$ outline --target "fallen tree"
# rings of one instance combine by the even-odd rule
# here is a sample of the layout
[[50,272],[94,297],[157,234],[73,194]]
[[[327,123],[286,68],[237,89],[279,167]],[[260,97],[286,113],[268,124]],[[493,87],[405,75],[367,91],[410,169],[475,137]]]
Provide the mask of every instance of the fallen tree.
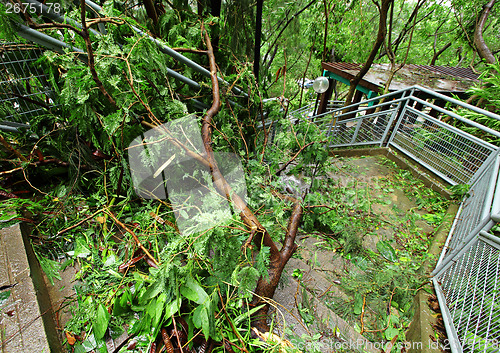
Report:
[[[77,311],[89,316],[84,321],[77,314],[65,329],[73,344],[84,344],[92,334],[98,348],[110,333],[111,329],[130,319],[129,339],[145,334],[150,350],[160,344],[188,351],[194,346],[224,345],[246,351],[250,349],[248,335],[244,340],[233,322],[238,318],[252,315],[251,325],[268,332],[266,314],[286,264],[296,249],[295,239],[304,213],[304,199],[312,187],[319,168],[329,155],[320,144],[324,141],[317,128],[304,122],[292,126],[275,107],[268,108],[269,118],[287,137],[268,147],[269,128],[257,126],[261,103],[249,66],[227,79],[234,86],[243,85],[251,98],[242,100],[232,109],[230,100],[239,100],[228,88],[221,99],[217,66],[208,29],[194,19],[192,27],[184,28],[186,37],[198,25],[196,35],[203,39],[206,49],[195,38],[189,47],[198,47],[196,54],[206,53],[210,70],[210,86],[201,84],[196,97],[213,103],[200,120],[204,153],[174,140],[175,145],[199,163],[209,167],[212,180],[217,192],[233,204],[234,218],[202,233],[185,236],[179,233],[169,200],[135,200],[126,152],[132,139],[150,129],[186,115],[193,89],[169,77],[168,66],[180,65],[162,53],[152,41],[131,31],[131,20],[113,11],[113,17],[87,18],[84,1],[80,4],[80,25],[43,22],[43,18],[25,12],[25,24],[36,30],[51,34],[61,31],[73,32],[71,46],[86,48],[87,60],[82,63],[80,53],[73,51],[60,54],[46,51],[44,58],[49,79],[60,94],[61,111],[57,114],[51,112],[32,120],[32,128],[40,138],[35,144],[28,139],[16,146],[14,136],[7,135],[2,139],[8,147],[6,163],[18,168],[27,186],[33,193],[57,200],[48,218],[36,206],[40,216],[38,249],[43,265],[58,268],[57,258],[62,254],[49,255],[51,244],[56,241],[69,262],[80,261],[87,263],[79,274],[85,285],[79,292]],[[214,151],[227,149],[242,157],[248,176],[249,201],[245,201],[231,189],[214,156]],[[28,152],[35,149],[57,160],[66,171],[48,185],[36,184],[35,180],[44,173],[33,160],[38,154]],[[289,174],[302,170],[310,186],[305,190],[288,192],[281,186],[278,176],[285,168]],[[109,23],[107,35],[98,36],[90,28],[104,22]],[[185,66],[180,72],[203,82],[203,77]],[[57,233],[47,244],[43,239],[45,232]],[[250,329],[249,321],[238,319],[238,325]],[[108,283],[106,288],[96,286],[95,278]],[[106,263],[113,272],[97,270]],[[82,206],[73,208],[75,198],[81,200]],[[159,224],[165,228],[160,232],[152,232]],[[223,99],[227,107],[221,110]]]

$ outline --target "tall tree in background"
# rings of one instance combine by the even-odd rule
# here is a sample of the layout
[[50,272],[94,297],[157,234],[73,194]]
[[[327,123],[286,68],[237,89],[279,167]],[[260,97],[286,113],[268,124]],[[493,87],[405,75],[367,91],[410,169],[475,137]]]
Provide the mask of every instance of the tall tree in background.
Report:
[[496,59],[483,37],[483,32],[485,28],[489,15],[495,3],[495,0],[491,0],[486,4],[484,5],[479,19],[476,25],[474,33],[474,44],[478,53],[480,57],[488,63],[492,64],[496,63]]
[[382,0],[381,3],[374,1],[379,11],[379,22],[377,35],[371,51],[367,59],[361,69],[358,73],[354,78],[350,80],[350,85],[348,93],[346,98],[345,105],[346,106],[350,105],[355,92],[357,86],[364,76],[368,71],[373,63],[376,56],[386,37],[387,31],[387,23],[388,13],[394,0]]
[[254,73],[257,82],[259,82],[260,60],[261,39],[262,35],[262,24],[263,4],[264,0],[257,0],[256,17],[255,43],[254,52]]

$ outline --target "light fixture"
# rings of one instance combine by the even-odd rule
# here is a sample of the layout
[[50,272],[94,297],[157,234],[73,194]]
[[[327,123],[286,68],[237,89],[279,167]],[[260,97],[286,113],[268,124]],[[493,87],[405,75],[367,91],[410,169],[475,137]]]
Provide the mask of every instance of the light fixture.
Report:
[[320,94],[326,92],[329,86],[329,81],[327,77],[323,76],[320,76],[316,78],[313,83],[313,88],[316,93]]

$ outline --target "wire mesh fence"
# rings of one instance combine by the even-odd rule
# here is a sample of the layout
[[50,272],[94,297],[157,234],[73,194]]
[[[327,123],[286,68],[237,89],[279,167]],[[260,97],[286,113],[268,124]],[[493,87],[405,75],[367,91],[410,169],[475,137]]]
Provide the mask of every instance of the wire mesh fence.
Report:
[[443,255],[441,256],[443,260],[452,254],[454,250],[458,249],[467,243],[467,237],[474,233],[474,229],[478,227],[482,228],[480,223],[489,221],[492,203],[492,194],[498,175],[498,159],[492,161],[471,187],[467,194],[462,202],[461,207],[454,224],[453,235],[450,239],[449,243],[443,250]]
[[418,110],[410,107],[406,107],[391,138],[390,144],[427,167],[444,179],[453,184],[468,184],[475,174],[488,158],[496,149],[496,147],[449,125]]
[[499,352],[500,314],[500,298],[498,293],[500,286],[499,272],[500,268],[500,246],[496,241],[492,241],[488,238],[494,236],[483,231],[478,236],[455,260],[446,270],[436,277],[438,288],[444,295],[446,306],[449,313],[449,317],[460,342],[459,343],[463,352]]
[[0,42],[0,123],[5,130],[16,129],[20,127],[28,127],[31,118],[40,114],[54,106],[54,94],[48,83],[45,73],[35,65],[41,54],[41,50],[35,46],[30,44],[4,42]]
[[352,145],[377,144],[382,143],[386,131],[396,112],[396,109],[390,109],[381,113],[369,114],[365,114],[364,116],[342,120],[332,117],[334,121],[332,128],[328,133],[330,137],[330,147],[340,147]]

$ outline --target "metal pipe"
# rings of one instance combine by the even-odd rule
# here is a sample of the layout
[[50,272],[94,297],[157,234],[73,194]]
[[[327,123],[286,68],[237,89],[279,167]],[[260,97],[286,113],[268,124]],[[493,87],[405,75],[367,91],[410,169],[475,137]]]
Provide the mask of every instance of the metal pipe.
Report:
[[442,312],[442,316],[448,338],[448,343],[452,353],[460,353],[463,351],[455,328],[448,308],[446,303],[446,299],[443,294],[440,286],[435,278],[433,278],[432,281],[440,307]]
[[[348,106],[350,108],[352,108],[360,105],[378,101],[387,98],[394,96],[399,96],[408,91],[414,88],[412,87],[407,89],[406,89],[385,94],[386,95],[379,96],[365,100],[359,102]],[[373,109],[379,106],[384,106],[384,105],[396,103],[401,100],[407,100],[408,98],[409,97],[404,98],[400,97],[401,98],[397,98],[394,100],[386,101],[382,103],[363,108],[364,109]],[[343,110],[348,107],[340,107],[329,111],[329,113],[332,113]]]
[[[498,192],[500,189],[500,183],[496,185],[500,166],[500,157],[498,154],[494,162],[494,166],[492,174],[490,178],[489,183],[488,189],[484,198],[485,202],[481,218],[482,219],[493,213],[497,213],[495,209],[495,212],[493,209],[495,201],[500,203]],[[498,186],[495,189],[495,185]]]
[[448,255],[444,258],[440,266],[435,268],[431,274],[434,277],[438,276],[450,266],[454,263],[453,260],[463,254],[472,242],[476,240],[478,234],[482,231],[489,231],[494,225],[494,221],[489,217],[482,220],[470,233],[462,242],[462,245],[456,248]]
[[18,132],[18,128],[16,127],[11,126],[7,125],[0,124],[0,129],[1,131],[10,132],[14,132],[14,133]]
[[[64,54],[64,50],[61,48],[67,48],[71,50],[83,53],[85,52],[79,48],[75,48],[63,42],[23,25],[19,25],[23,32],[18,32],[19,35],[24,38],[30,40],[50,49]],[[182,75],[171,69],[167,68],[167,74],[174,78],[179,80],[198,90],[201,88],[198,83]],[[59,22],[69,21],[70,20],[75,23],[81,28],[76,22],[68,18],[53,14],[49,17],[52,19]],[[39,3],[35,0],[27,0],[28,2],[33,3]],[[93,30],[92,30],[95,34],[99,35],[101,34]],[[86,54],[84,60],[86,63]],[[48,6],[46,10],[48,13]]]
[[[79,29],[83,29],[80,23],[64,15],[62,16],[50,10],[48,6],[36,0],[23,0],[23,3],[28,3],[36,6],[30,7],[30,9],[34,8],[36,12],[41,14],[59,23],[67,23],[71,24]],[[93,29],[88,30],[95,35],[99,35],[101,34]]]
[[[485,231],[481,231],[480,234],[481,237],[485,238],[485,240],[488,240],[488,243],[492,244],[490,245],[497,247],[495,248],[500,248],[500,238],[490,233]],[[493,244],[490,243],[491,241]]]
[[182,75],[171,69],[167,68],[167,74],[187,84],[191,87],[199,90],[201,88],[199,84],[195,81],[188,78]]
[[[158,40],[152,37],[140,29],[134,26],[131,26],[131,29],[140,35],[145,36],[149,40],[156,44],[161,51],[166,54],[170,56],[176,60],[183,63],[187,66],[207,77],[210,77],[210,71],[206,69],[197,63],[191,60],[162,43]],[[98,5],[89,0],[85,0],[86,4],[97,12],[101,12],[102,8]],[[236,87],[233,87],[232,90],[235,94],[241,94],[246,96],[248,95]],[[224,84],[229,85],[229,83],[218,76],[218,81]]]
[[[492,179],[491,183],[491,187],[493,188],[496,182],[495,194],[494,195],[491,210],[491,217],[495,222],[500,223],[500,178],[496,178],[498,179],[494,181]],[[497,162],[500,160],[500,152],[497,156]],[[498,173],[498,168],[499,168],[497,163],[497,173]]]
[[63,42],[52,37],[21,24],[19,24],[17,34],[26,39],[32,41],[45,47],[52,50],[56,51],[60,53],[64,53],[63,47],[64,48],[80,53],[86,57],[86,53],[82,49],[75,47],[69,45]]

